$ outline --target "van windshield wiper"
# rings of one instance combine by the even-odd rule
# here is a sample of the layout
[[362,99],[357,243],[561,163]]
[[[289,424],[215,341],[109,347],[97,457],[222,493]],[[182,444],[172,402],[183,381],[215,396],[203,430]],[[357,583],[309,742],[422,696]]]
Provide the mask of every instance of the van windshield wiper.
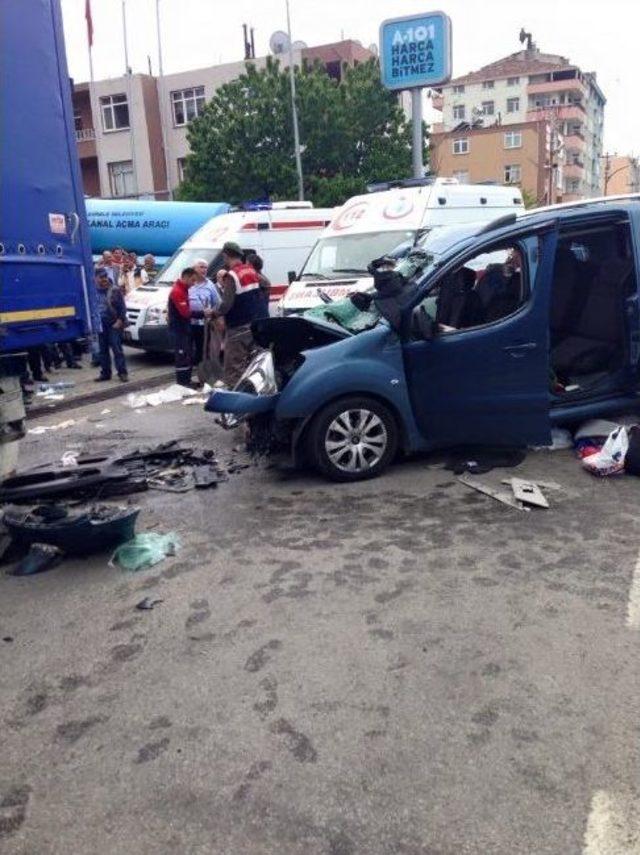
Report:
[[301,274],[300,278],[303,279],[308,277],[318,279],[324,280],[328,280],[330,278],[325,275],[321,273],[315,272],[305,272]]
[[362,274],[366,274],[369,272],[365,269],[359,268],[334,268],[333,273],[341,273]]

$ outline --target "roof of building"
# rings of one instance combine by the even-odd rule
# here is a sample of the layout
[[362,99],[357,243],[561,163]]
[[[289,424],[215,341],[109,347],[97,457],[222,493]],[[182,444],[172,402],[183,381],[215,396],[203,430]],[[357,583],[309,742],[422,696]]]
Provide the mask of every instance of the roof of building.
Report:
[[561,68],[576,68],[566,57],[558,55],[542,53],[536,49],[531,50],[522,50],[484,66],[476,71],[471,72],[451,80],[448,85],[458,85],[492,79],[518,76],[522,74],[530,74],[545,73],[559,70]]
[[345,62],[349,63],[358,62],[365,62],[374,56],[374,54],[357,41],[349,39],[338,42],[304,48],[301,51],[303,58],[313,61],[318,60],[325,64],[333,62]]
[[532,120],[504,124],[497,122],[491,125],[485,126],[473,126],[467,122],[463,122],[451,129],[445,130],[431,131],[430,136],[435,142],[440,142],[440,137],[445,138],[453,137],[455,135],[463,136],[467,135],[500,133],[531,129],[539,132],[541,125],[548,126],[549,120],[543,116],[541,118]]

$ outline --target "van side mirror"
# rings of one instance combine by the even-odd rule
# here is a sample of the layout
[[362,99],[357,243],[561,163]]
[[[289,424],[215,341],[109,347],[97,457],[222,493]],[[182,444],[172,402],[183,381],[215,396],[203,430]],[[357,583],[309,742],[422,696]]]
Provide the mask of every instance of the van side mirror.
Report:
[[288,276],[288,283],[291,284],[298,279],[298,277],[296,271],[288,271],[287,278]]

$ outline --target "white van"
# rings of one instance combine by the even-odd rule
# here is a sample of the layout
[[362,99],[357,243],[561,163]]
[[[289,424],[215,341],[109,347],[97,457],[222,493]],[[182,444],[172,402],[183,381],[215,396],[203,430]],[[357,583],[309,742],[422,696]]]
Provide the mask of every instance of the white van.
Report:
[[172,348],[167,325],[167,304],[169,289],[179,277],[183,269],[190,266],[200,257],[209,261],[209,276],[215,281],[215,275],[222,265],[221,248],[226,241],[235,241],[245,250],[254,250],[263,258],[264,273],[272,283],[270,301],[275,307],[286,291],[289,272],[301,267],[317,239],[324,231],[334,213],[334,209],[315,209],[311,202],[294,202],[272,203],[268,209],[234,212],[214,217],[192,235],[169,260],[153,282],[138,288],[125,297],[129,325],[125,332],[125,344],[151,351],[166,351]]
[[393,252],[409,248],[417,238],[436,227],[493,220],[504,214],[524,210],[521,191],[516,187],[476,184],[460,184],[455,178],[438,178],[402,181],[390,188],[388,184],[366,195],[352,197],[339,209],[318,241],[295,281],[291,283],[278,309],[278,314],[295,314],[322,303],[321,295],[338,300],[351,292],[365,289],[373,283],[366,269],[372,260]]

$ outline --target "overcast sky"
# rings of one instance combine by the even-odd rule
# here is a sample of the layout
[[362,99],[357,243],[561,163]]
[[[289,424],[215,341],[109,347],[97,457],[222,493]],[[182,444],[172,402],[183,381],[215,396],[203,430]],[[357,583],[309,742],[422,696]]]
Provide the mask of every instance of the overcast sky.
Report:
[[[605,118],[605,149],[622,153],[640,153],[640,68],[638,38],[640,23],[640,0],[476,0],[438,0],[432,5],[421,0],[290,0],[293,37],[314,45],[353,37],[367,46],[378,41],[378,25],[383,19],[441,8],[453,21],[453,58],[454,76],[470,71],[519,49],[518,36],[521,26],[530,31],[542,51],[562,54],[586,71],[594,71],[607,99]],[[160,0],[164,71],[170,73],[243,58],[242,23],[255,27],[256,55],[267,53],[270,33],[286,27],[285,0]],[[91,0],[94,26],[94,71],[96,79],[121,75],[124,71],[121,0]],[[130,64],[135,72],[146,72],[150,55],[153,72],[157,74],[156,0],[126,0]],[[89,79],[88,55],[84,14],[85,0],[62,0],[70,75],[78,81]]]

